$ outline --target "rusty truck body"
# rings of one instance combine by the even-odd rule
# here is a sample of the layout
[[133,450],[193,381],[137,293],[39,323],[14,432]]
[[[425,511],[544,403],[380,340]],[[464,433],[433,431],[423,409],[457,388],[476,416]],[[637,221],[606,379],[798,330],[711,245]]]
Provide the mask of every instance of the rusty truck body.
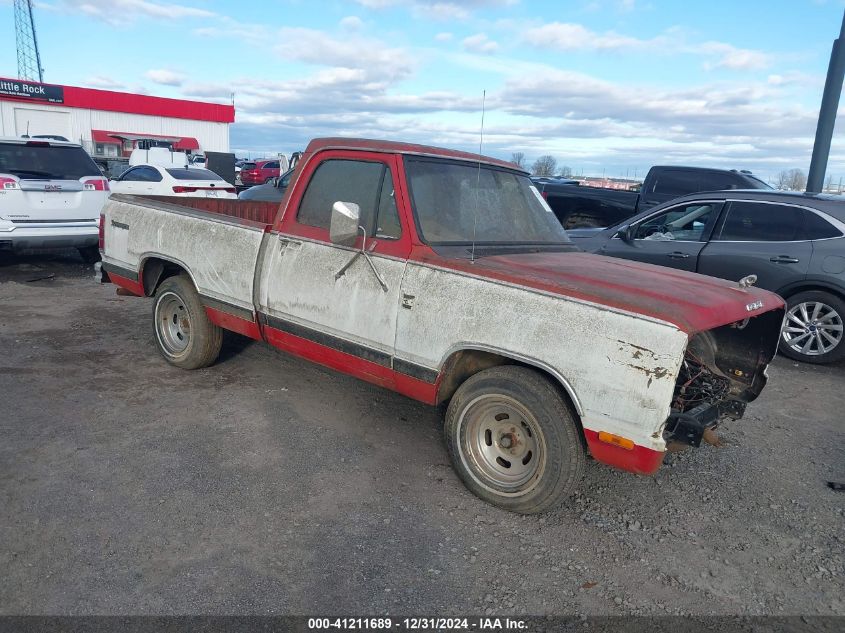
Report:
[[468,153],[402,143],[333,138],[312,140],[281,203],[210,201],[112,195],[101,223],[102,270],[126,293],[153,297],[153,323],[157,345],[168,362],[187,369],[209,366],[218,357],[223,329],[264,341],[286,351],[433,405],[446,402],[445,439],[455,468],[469,489],[485,500],[514,511],[537,513],[573,491],[588,457],[638,474],[656,472],[669,444],[697,446],[725,418],[739,418],[766,385],[766,368],[775,353],[784,306],[779,296],[750,286],[645,264],[583,253],[574,246],[525,173],[510,163]]

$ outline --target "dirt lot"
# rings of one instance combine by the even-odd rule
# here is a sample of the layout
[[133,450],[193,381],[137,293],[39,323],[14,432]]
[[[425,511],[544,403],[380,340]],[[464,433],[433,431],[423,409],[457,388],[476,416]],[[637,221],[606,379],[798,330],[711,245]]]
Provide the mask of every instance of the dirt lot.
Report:
[[218,363],[205,371],[186,372],[165,364],[152,343],[149,300],[116,296],[114,286],[99,285],[73,254],[0,258],[0,614],[458,614],[596,614],[645,613],[845,615],[845,493],[828,489],[827,480],[845,481],[845,366],[813,367],[777,358],[764,396],[722,434],[728,445],[675,455],[654,478],[637,478],[591,462],[579,493],[554,512],[528,518],[502,512],[471,497],[452,472],[442,441],[439,412],[387,391],[283,355],[266,346],[231,336]]

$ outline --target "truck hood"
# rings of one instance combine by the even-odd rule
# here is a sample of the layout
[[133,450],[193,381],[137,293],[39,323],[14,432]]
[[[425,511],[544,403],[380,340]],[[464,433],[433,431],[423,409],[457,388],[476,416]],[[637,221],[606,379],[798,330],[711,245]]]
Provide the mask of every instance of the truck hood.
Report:
[[466,272],[573,298],[669,322],[690,334],[728,324],[783,307],[784,302],[778,295],[758,288],[741,288],[734,282],[649,264],[580,252],[536,253],[483,257],[473,262],[450,260],[450,267],[458,267]]

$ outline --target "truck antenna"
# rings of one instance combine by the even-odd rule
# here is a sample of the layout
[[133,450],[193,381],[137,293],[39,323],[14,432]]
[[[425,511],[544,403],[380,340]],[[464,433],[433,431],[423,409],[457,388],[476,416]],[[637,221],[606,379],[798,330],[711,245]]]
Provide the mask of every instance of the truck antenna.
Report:
[[475,249],[478,208],[479,204],[480,175],[481,171],[481,155],[482,151],[486,95],[486,88],[482,95],[482,105],[479,150],[479,156],[477,168],[477,179],[475,195],[475,204],[471,253],[471,263],[475,263]]

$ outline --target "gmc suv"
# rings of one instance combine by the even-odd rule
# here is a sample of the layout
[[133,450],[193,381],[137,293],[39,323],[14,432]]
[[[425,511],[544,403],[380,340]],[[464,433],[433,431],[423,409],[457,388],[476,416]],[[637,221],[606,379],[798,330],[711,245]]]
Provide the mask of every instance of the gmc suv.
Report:
[[91,263],[99,258],[98,244],[99,216],[109,194],[108,181],[81,145],[48,139],[0,138],[0,250],[19,250],[31,248],[55,248],[76,247],[86,262]]

